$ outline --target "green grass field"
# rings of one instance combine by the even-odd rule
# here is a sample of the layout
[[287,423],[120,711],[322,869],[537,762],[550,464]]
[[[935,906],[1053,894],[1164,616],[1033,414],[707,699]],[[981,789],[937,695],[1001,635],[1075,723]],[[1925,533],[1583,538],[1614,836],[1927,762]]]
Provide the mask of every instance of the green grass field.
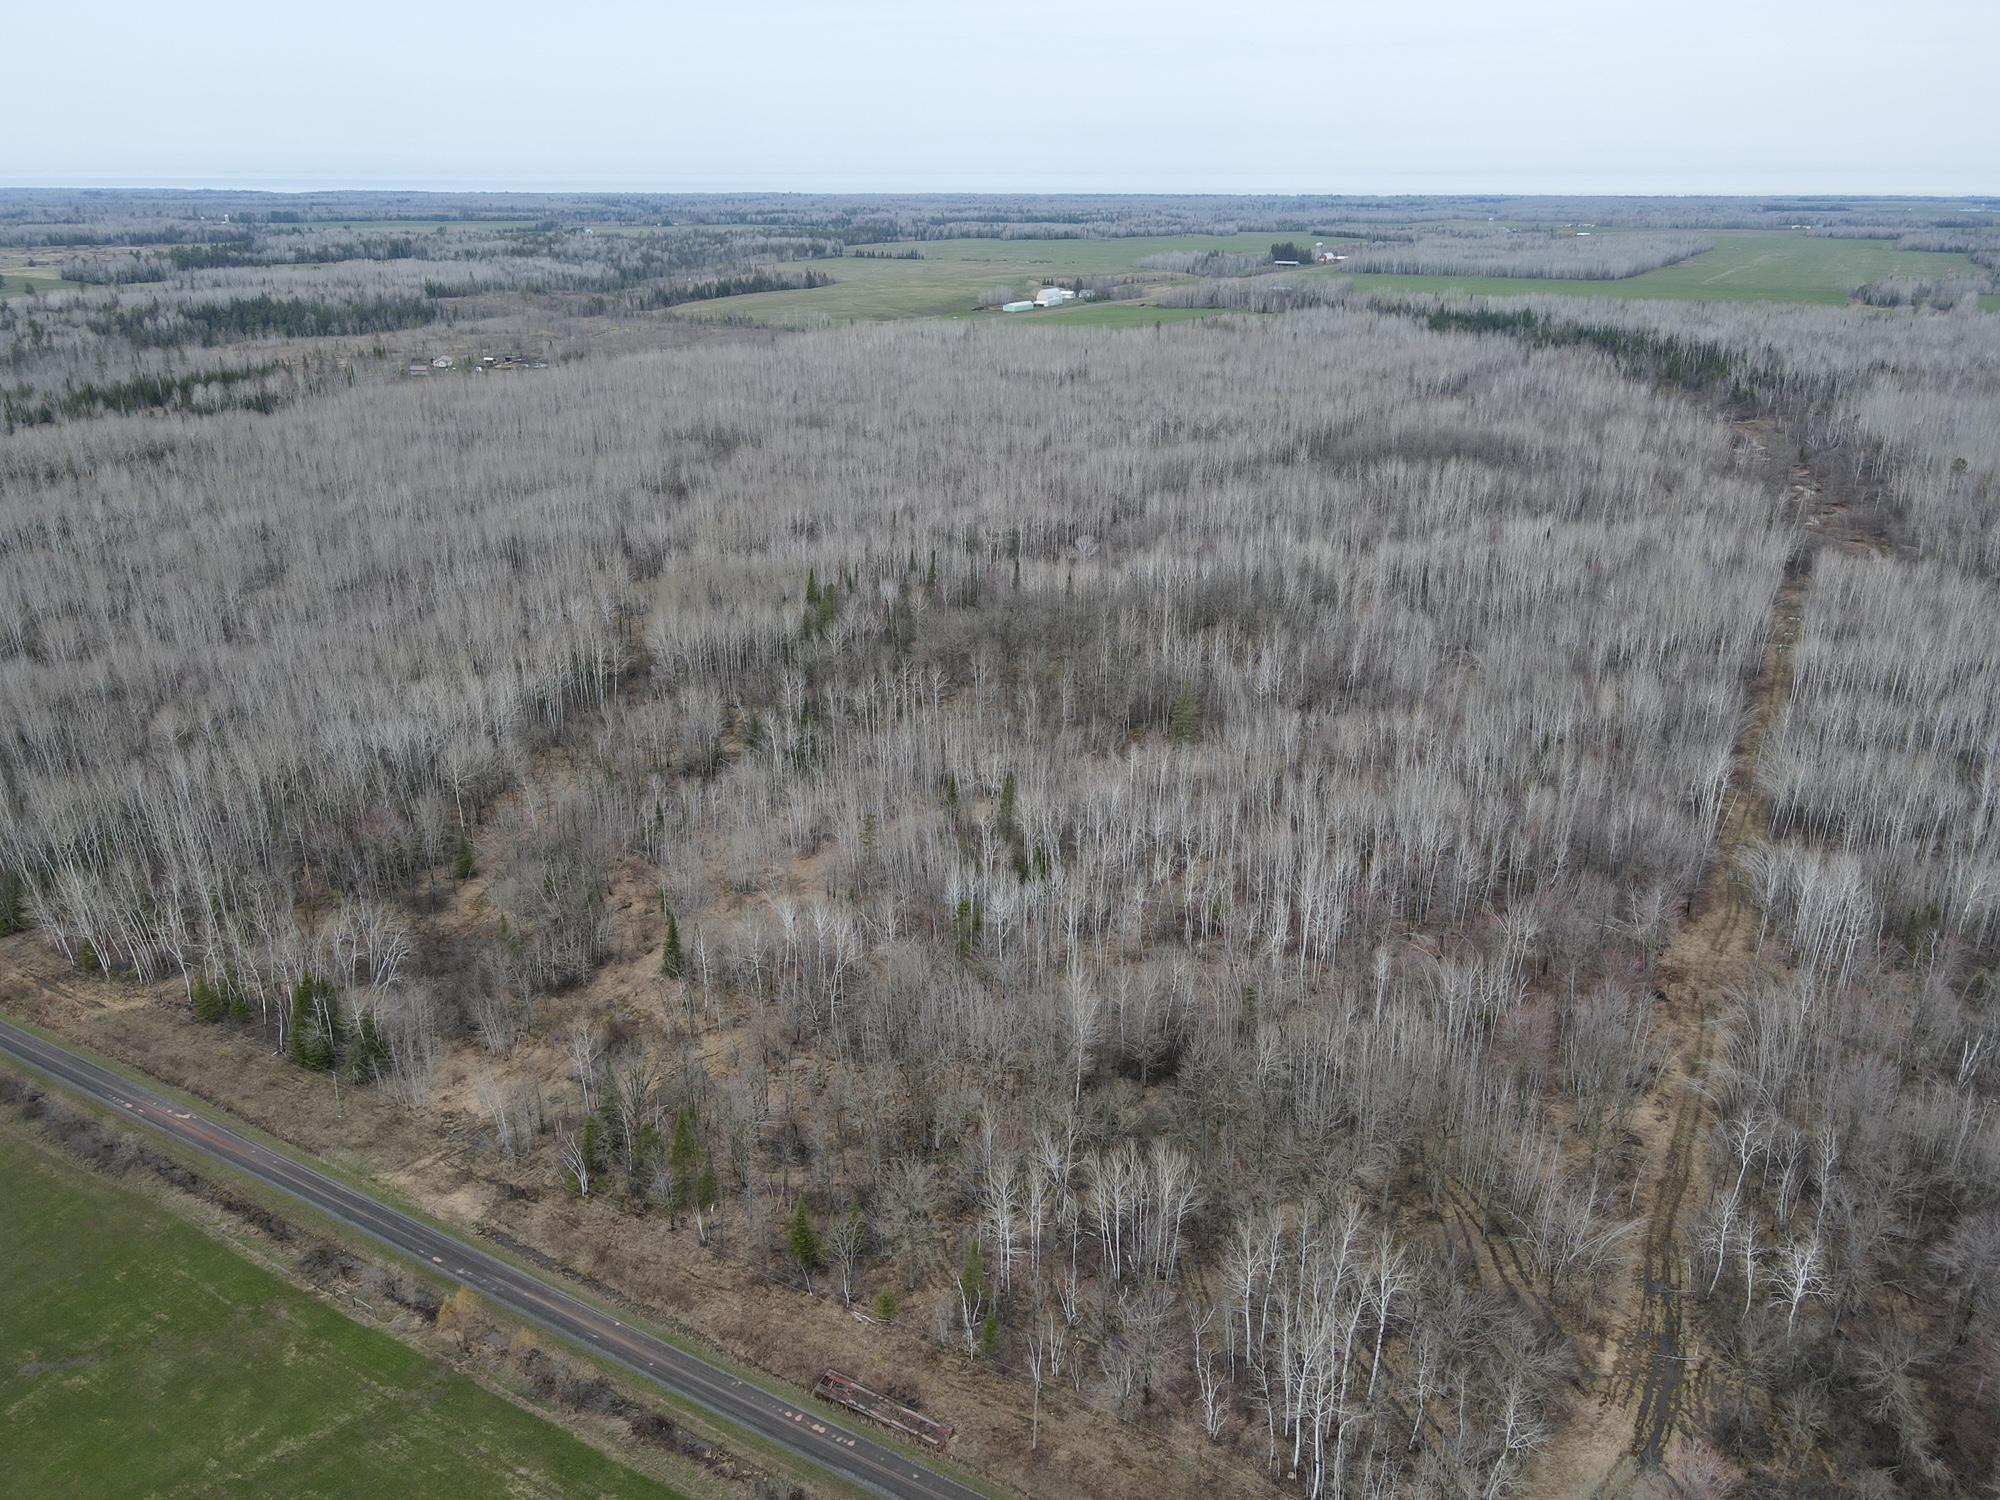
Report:
[[386,1495],[675,1498],[674,1494],[381,1332],[350,1320],[280,1280],[137,1193],[43,1153],[10,1128],[0,1133],[0,1429],[0,1497],[205,1496],[372,1497]]
[[[964,315],[987,288],[1009,286],[1021,291],[1050,279],[1133,272],[1142,258],[1166,250],[1213,250],[1263,255],[1277,238],[1309,241],[1313,236],[1260,233],[1229,236],[1173,236],[1091,240],[945,240],[917,243],[924,260],[881,260],[852,256],[817,264],[835,283],[819,289],[762,293],[683,306],[674,315],[794,325]],[[1824,239],[1789,233],[1719,232],[1715,249],[1683,263],[1620,281],[1385,275],[1354,276],[1359,290],[1450,292],[1484,295],[1554,294],[1570,296],[1843,304],[1858,285],[1885,275],[1983,274],[1962,254],[1900,251],[1885,241]],[[1076,321],[1082,327],[1171,320],[1102,306],[1018,316]],[[864,248],[898,250],[914,247],[898,244]],[[1345,274],[1319,267],[1304,274]]]
[[30,290],[30,283],[36,294],[80,289],[81,284],[67,280],[53,273],[12,271],[0,272],[0,298],[26,295]]
[[1354,278],[1358,289],[1505,295],[1548,294],[1643,299],[1788,302],[1843,304],[1861,283],[1892,274],[1927,275],[1984,274],[1963,254],[1903,251],[1886,241],[1813,238],[1793,233],[1716,233],[1716,248],[1681,263],[1622,280],[1596,281],[1360,274]]
[[854,255],[813,265],[835,279],[831,286],[809,290],[765,292],[682,306],[674,314],[693,317],[736,317],[777,324],[837,323],[962,314],[971,310],[981,292],[1004,285],[1023,292],[1050,280],[1135,271],[1141,258],[1166,251],[1214,251],[1266,255],[1275,240],[1313,238],[1266,232],[1228,236],[1160,236],[1094,240],[1078,239],[1028,240],[962,239],[861,247],[871,250],[922,250],[922,260],[875,259]]

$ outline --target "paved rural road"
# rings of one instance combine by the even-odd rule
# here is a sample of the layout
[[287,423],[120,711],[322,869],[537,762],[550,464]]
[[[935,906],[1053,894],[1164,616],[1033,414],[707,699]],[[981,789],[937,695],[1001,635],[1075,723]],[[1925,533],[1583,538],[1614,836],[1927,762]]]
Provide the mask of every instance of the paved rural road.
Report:
[[687,1351],[626,1325],[532,1272],[518,1268],[369,1196],[52,1043],[0,1020],[0,1049],[72,1091],[224,1161],[444,1275],[452,1276],[497,1306],[555,1332],[733,1424],[756,1434],[874,1494],[898,1500],[981,1500],[979,1493],[832,1420],[820,1410],[790,1403]]

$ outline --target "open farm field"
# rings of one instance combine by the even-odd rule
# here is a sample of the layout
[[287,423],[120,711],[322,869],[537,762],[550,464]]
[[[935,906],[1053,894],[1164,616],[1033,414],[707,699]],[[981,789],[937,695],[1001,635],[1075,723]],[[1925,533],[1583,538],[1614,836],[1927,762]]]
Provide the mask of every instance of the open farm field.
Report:
[[1683,262],[1627,278],[1597,281],[1498,277],[1359,275],[1353,279],[1358,290],[1418,291],[1478,295],[1521,295],[1540,293],[1569,296],[1698,301],[1844,304],[1861,284],[1887,276],[1943,276],[1976,274],[1979,270],[1964,254],[1905,250],[1882,240],[1816,238],[1800,233],[1716,233],[1716,247]]
[[0,1263],[0,1428],[7,1435],[0,1494],[11,1497],[112,1496],[376,1497],[388,1493],[633,1500],[675,1500],[670,1491],[616,1464],[573,1436],[291,1286],[129,1189],[104,1180],[27,1141],[18,1127],[0,1127]]

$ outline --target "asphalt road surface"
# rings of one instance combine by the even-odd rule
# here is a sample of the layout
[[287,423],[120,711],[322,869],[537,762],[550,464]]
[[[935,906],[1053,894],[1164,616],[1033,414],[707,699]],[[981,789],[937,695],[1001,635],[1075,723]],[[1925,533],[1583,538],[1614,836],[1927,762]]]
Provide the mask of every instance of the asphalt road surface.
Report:
[[820,1410],[790,1403],[689,1352],[628,1326],[535,1273],[506,1262],[125,1078],[1,1020],[0,1049],[68,1089],[213,1156],[409,1257],[465,1284],[499,1308],[563,1336],[741,1429],[745,1429],[876,1495],[902,1500],[980,1500],[979,1493],[831,1419]]

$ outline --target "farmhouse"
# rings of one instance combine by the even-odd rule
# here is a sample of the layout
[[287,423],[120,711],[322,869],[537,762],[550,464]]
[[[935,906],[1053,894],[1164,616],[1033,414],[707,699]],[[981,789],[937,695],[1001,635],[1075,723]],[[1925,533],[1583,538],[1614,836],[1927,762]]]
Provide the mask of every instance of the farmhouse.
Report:
[[1076,296],[1075,292],[1061,287],[1045,287],[1039,291],[1033,301],[1035,307],[1046,307],[1055,306],[1072,299]]

